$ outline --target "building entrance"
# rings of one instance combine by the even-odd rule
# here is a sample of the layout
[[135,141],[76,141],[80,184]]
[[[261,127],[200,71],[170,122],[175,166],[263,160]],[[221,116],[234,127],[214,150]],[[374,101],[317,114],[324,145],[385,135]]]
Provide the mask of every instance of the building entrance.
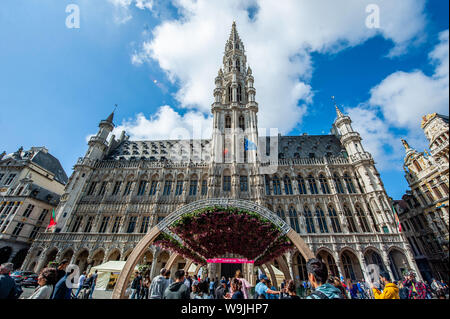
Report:
[[243,271],[243,264],[229,263],[222,263],[221,266],[221,277],[224,276],[228,281],[228,278],[232,278],[234,277],[236,272],[238,269],[242,271],[241,272]]

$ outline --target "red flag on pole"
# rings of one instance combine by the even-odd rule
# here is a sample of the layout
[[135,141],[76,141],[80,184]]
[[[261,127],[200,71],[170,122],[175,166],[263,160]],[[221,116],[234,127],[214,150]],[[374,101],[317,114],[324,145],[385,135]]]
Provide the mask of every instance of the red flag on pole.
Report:
[[57,225],[55,213],[54,207],[52,210],[52,214],[50,220],[50,222],[47,228],[48,229],[52,227]]

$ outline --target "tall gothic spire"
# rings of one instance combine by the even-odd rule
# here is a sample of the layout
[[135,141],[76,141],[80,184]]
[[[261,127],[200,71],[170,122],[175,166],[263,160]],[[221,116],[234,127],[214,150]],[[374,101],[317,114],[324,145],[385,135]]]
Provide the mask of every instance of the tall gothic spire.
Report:
[[343,113],[341,111],[337,105],[336,100],[335,102],[335,98],[334,96],[330,97],[332,98],[336,111],[338,119],[339,118],[344,117]]
[[247,60],[245,55],[245,51],[243,43],[239,36],[236,26],[236,22],[233,22],[229,38],[226,43],[225,49],[225,53],[223,59],[223,67],[225,75],[232,73],[239,75],[244,75],[246,70],[246,64]]

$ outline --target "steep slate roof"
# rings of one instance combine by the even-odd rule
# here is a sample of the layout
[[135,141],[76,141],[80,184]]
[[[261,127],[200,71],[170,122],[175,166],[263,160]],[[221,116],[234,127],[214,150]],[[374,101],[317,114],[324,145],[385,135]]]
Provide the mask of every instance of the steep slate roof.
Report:
[[[196,157],[208,163],[211,149],[211,140],[160,140],[158,141],[124,141],[116,148],[109,153],[105,160],[137,160],[141,159],[155,161],[178,161],[173,157],[178,157],[178,160],[189,161],[189,151],[191,144],[194,149],[192,160]],[[335,135],[303,135],[301,136],[277,136],[271,138],[278,138],[278,149],[279,157],[284,159],[307,158],[313,153],[315,158],[342,156],[345,149]],[[266,137],[259,137],[260,142],[265,142]]]
[[[162,140],[158,141],[124,141],[116,148],[109,153],[105,160],[137,160],[141,159],[153,161],[187,161],[191,158],[196,158],[208,161],[210,154],[210,140]],[[193,152],[191,156],[189,156],[191,148],[192,147]]]
[[335,135],[304,135],[300,136],[279,136],[278,143],[278,148],[280,157],[285,159],[304,158],[309,158],[311,153],[317,158],[342,156],[342,152],[346,150]]
[[46,153],[42,151],[40,151],[34,155],[31,161],[36,164],[55,174],[55,180],[56,180],[63,184],[67,184],[68,178],[58,159],[49,153]]
[[28,160],[39,166],[49,171],[55,175],[54,179],[63,184],[67,184],[68,178],[58,159],[49,153],[48,153],[46,149],[42,147],[36,147],[30,150],[26,151],[21,148],[17,151],[13,153],[9,154],[5,156],[1,159],[2,162],[7,160],[12,159],[23,165],[25,165]]

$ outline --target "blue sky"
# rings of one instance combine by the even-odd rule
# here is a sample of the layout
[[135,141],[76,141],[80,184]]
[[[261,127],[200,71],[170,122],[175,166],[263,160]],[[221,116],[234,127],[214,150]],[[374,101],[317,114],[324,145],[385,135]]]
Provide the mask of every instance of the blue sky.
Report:
[[[4,0],[0,9],[0,125],[4,133],[0,139],[0,151],[13,152],[20,147],[45,146],[58,158],[69,175],[77,158],[85,154],[87,136],[96,133],[99,121],[107,117],[117,103],[115,123],[129,132],[132,138],[165,138],[173,128],[173,122],[185,127],[192,116],[203,123],[209,123],[209,105],[212,101],[212,90],[233,19],[237,21],[238,30],[246,48],[249,63],[254,71],[260,126],[278,128],[285,134],[328,134],[336,115],[329,96],[334,95],[344,111],[350,115],[364,139],[363,144],[375,157],[389,196],[399,198],[407,188],[402,169],[403,150],[399,138],[404,137],[421,152],[427,144],[420,128],[420,114],[438,112],[448,114],[448,72],[442,76],[443,67],[448,64],[448,2],[439,0],[392,2],[347,0],[348,6],[338,6],[332,1],[286,1],[281,8],[257,0],[192,2],[188,0],[171,2],[158,0]],[[365,2],[380,5],[380,30],[369,30],[362,24],[366,17]],[[67,4],[77,4],[80,9],[80,29],[68,29],[65,24]],[[429,54],[446,45],[446,54],[431,59]],[[412,106],[407,92],[418,94]],[[428,93],[440,98],[430,100]]]

